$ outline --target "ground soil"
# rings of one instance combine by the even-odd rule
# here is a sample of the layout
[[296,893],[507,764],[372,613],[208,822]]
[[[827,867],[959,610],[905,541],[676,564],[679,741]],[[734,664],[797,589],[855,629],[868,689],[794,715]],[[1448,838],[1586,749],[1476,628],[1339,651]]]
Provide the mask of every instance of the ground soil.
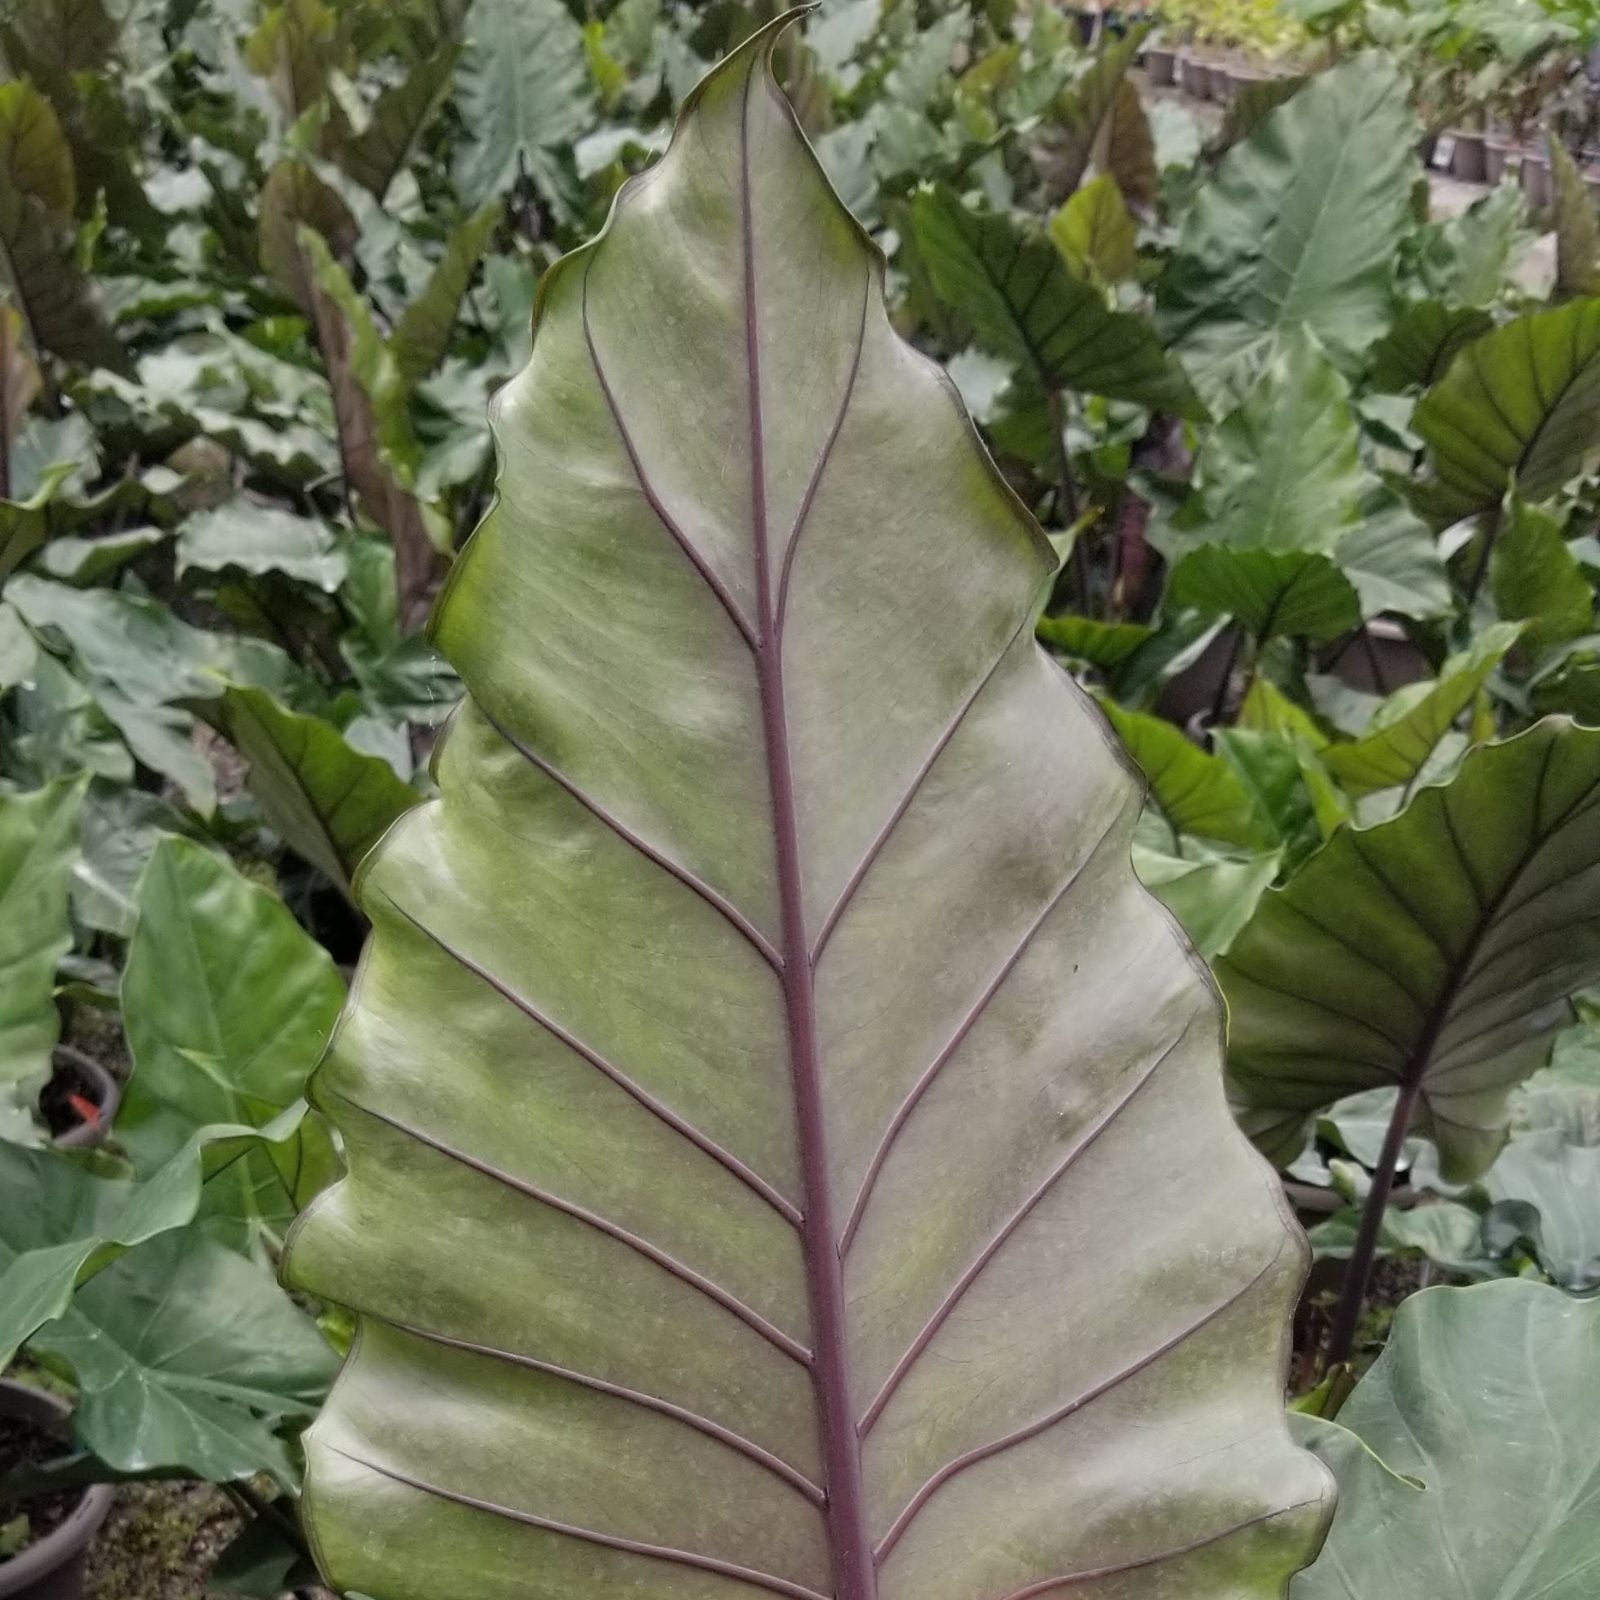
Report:
[[92,1549],[88,1567],[85,1600],[203,1600],[206,1578],[215,1560],[239,1526],[240,1514],[220,1491],[208,1483],[160,1482],[121,1486],[115,1504]]

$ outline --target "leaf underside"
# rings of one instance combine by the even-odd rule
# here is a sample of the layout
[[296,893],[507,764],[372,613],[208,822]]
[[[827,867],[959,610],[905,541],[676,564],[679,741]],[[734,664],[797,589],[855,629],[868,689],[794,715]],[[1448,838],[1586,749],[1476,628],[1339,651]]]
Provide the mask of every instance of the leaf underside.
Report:
[[[368,860],[356,886],[375,932],[315,1096],[345,1134],[351,1175],[307,1214],[289,1250],[289,1278],[361,1313],[358,1347],[309,1441],[308,1524],[334,1584],[394,1600],[763,1600],[1013,1600],[1068,1592],[1278,1597],[1321,1526],[1326,1478],[1287,1438],[1279,1404],[1284,1321],[1301,1262],[1267,1172],[1231,1133],[1218,1074],[1219,1015],[1212,991],[1128,866],[1138,795],[1097,716],[1031,637],[1053,558],[980,449],[950,387],[887,323],[877,258],[826,184],[767,71],[768,29],[702,83],[665,159],[626,190],[600,240],[546,277],[532,363],[498,401],[499,504],[452,573],[435,629],[470,694],[436,761],[441,798],[407,813]],[[1096,1238],[1137,1232],[1112,1284]]]

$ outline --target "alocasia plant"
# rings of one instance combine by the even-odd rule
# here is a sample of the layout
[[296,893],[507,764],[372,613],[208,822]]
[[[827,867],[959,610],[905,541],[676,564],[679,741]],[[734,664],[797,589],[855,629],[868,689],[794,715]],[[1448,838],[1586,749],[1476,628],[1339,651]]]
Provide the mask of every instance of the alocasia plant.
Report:
[[1021,1600],[1067,1593],[1274,1597],[1312,1550],[1328,1504],[1325,1474],[1284,1431],[1280,1360],[1301,1257],[1272,1177],[1229,1125],[1219,1074],[1220,1009],[1197,964],[1129,870],[1138,795],[1102,721],[1031,638],[1054,558],[979,446],[948,382],[891,330],[880,261],[828,186],[768,73],[769,28],[702,82],[663,161],[623,193],[600,240],[556,265],[542,285],[533,362],[499,400],[500,501],[454,570],[434,627],[469,694],[436,759],[441,799],[407,812],[363,867],[357,890],[375,931],[315,1096],[344,1132],[351,1174],[305,1214],[288,1251],[288,1281],[354,1307],[362,1323],[350,1364],[308,1442],[307,1525],[333,1582],[391,1600],[782,1597],[805,1600]]

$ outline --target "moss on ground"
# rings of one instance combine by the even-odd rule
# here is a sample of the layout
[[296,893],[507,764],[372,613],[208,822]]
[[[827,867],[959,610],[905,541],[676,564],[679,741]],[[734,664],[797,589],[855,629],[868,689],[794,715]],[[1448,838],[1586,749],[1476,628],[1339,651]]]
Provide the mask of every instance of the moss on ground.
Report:
[[85,1600],[203,1600],[207,1572],[240,1523],[239,1514],[222,1493],[210,1484],[181,1482],[125,1485],[118,1492],[117,1501],[91,1552]]

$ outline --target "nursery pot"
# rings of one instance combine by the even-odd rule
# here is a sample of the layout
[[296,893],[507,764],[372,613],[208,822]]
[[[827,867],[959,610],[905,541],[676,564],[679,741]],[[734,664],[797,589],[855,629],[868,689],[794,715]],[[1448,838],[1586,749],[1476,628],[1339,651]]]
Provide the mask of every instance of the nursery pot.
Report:
[[58,1148],[86,1148],[100,1144],[107,1135],[120,1103],[120,1088],[117,1081],[105,1067],[88,1055],[69,1046],[58,1045],[53,1056],[54,1071],[51,1081],[41,1095],[41,1101],[50,1099],[55,1116],[50,1119],[53,1127],[61,1127],[61,1120],[70,1119],[67,1126],[55,1134],[53,1141]]
[[1207,63],[1197,57],[1185,56],[1178,60],[1178,77],[1183,92],[1193,98],[1204,99],[1208,97],[1210,85],[1210,69]]
[[1451,165],[1451,174],[1459,181],[1477,184],[1486,181],[1487,167],[1485,141],[1482,135],[1469,132],[1456,132],[1454,136],[1454,144]]
[[1519,149],[1513,141],[1504,137],[1490,135],[1485,137],[1484,146],[1485,181],[1492,186],[1498,186],[1515,164],[1513,158]]
[[[41,1539],[23,1548],[20,1553],[0,1563],[0,1600],[82,1600],[88,1548],[109,1511],[113,1496],[109,1485],[94,1485],[81,1493],[69,1515]],[[0,1380],[0,1430],[23,1421],[47,1430],[65,1432],[71,1409],[56,1397],[10,1381]]]
[[1522,187],[1530,205],[1537,209],[1548,207],[1553,200],[1553,188],[1548,156],[1540,152],[1531,151],[1523,157],[1521,168]]
[[1174,84],[1176,73],[1176,53],[1170,48],[1151,47],[1145,51],[1144,64],[1150,84],[1157,87],[1168,87]]
[[1222,64],[1211,64],[1207,69],[1208,96],[1212,101],[1224,104],[1231,102],[1233,92],[1233,75],[1230,68]]

